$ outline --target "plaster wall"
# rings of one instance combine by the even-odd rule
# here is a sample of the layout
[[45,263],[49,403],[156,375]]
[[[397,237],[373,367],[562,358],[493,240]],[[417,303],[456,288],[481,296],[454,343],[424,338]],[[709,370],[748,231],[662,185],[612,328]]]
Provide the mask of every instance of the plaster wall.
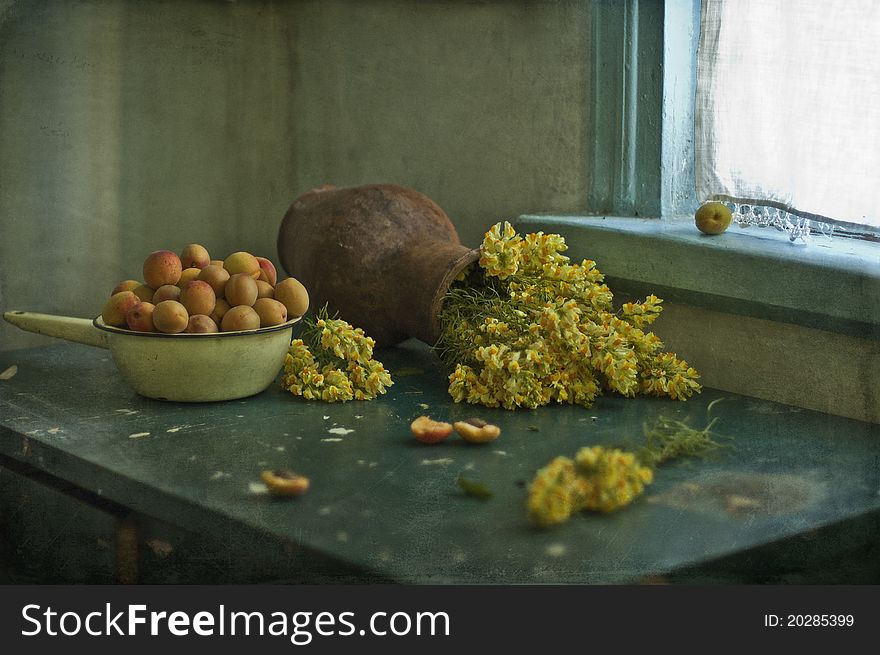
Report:
[[[150,251],[200,242],[218,257],[243,248],[276,260],[275,241],[281,217],[295,196],[316,185],[392,182],[418,188],[448,212],[466,245],[477,245],[489,225],[531,211],[584,212],[588,181],[589,3],[576,2],[340,0],[270,2],[89,0],[74,3],[57,0],[0,1],[0,307],[79,316],[97,315],[110,289],[121,279],[140,277],[140,263]],[[0,349],[13,349],[49,342],[1,323]]]

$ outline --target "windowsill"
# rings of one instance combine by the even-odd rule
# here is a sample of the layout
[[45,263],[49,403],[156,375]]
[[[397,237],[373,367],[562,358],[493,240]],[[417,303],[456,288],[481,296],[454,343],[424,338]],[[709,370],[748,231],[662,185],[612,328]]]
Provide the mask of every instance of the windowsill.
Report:
[[666,220],[593,216],[522,215],[515,224],[519,232],[545,231],[564,235],[573,259],[593,258],[612,290],[641,296],[652,292],[670,302],[679,302],[702,308],[782,322],[880,341],[880,245],[841,238],[815,237],[809,245],[792,244],[785,235],[769,228],[740,228],[734,225],[721,235],[709,236],[698,233],[691,220]]

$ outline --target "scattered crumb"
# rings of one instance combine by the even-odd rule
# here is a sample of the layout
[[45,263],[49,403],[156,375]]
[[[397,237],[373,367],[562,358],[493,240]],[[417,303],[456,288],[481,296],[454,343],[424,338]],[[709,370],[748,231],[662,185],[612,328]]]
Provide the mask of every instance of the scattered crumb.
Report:
[[736,514],[761,508],[761,503],[757,499],[736,494],[729,494],[725,500],[725,508],[728,513],[732,514]]
[[431,460],[427,459],[423,459],[421,462],[422,465],[444,465],[448,464],[453,463],[454,460],[450,458],[440,458]]
[[277,446],[276,445],[275,450],[279,452],[283,452],[287,449],[286,448],[285,446]]
[[470,462],[465,465],[464,470],[469,471],[475,470],[476,466],[474,462]]
[[355,419],[359,419],[363,418],[363,415],[355,415],[354,417]]
[[168,557],[173,552],[173,548],[170,543],[159,539],[154,539],[147,541],[147,544],[156,556],[162,558]]
[[375,468],[377,465],[378,467],[378,462],[374,461],[373,461],[368,464],[369,468]]
[[362,466],[366,464],[365,460],[361,459],[359,460],[357,460],[357,464]]
[[0,375],[0,380],[9,380],[17,374],[18,370],[18,366],[13,364],[4,370]]
[[328,433],[343,435],[348,434],[355,431],[352,429],[348,429],[341,427],[335,427],[328,430]]
[[349,536],[347,532],[343,531],[339,531],[336,536],[337,540],[338,541],[342,543],[347,543],[349,539]]
[[183,429],[190,427],[192,427],[188,425],[180,425],[182,426],[177,426],[170,428],[165,431],[168,433],[175,433]]
[[324,506],[318,510],[318,514],[322,516],[326,516],[330,514],[332,511],[332,506]]
[[218,480],[231,477],[230,473],[220,471],[216,471],[208,478],[211,480]]
[[264,483],[260,482],[249,482],[248,489],[251,494],[259,495],[264,494],[268,494],[268,489]]
[[567,550],[567,546],[562,543],[555,543],[549,544],[545,547],[545,554],[551,557],[560,557],[566,554]]
[[137,414],[139,410],[133,410],[126,408],[121,408],[123,409],[118,409],[114,410],[115,412],[126,415],[130,415]]
[[423,409],[427,409],[430,407],[429,404],[425,403],[419,403],[419,406]]
[[324,417],[323,415],[323,419],[326,420],[330,419],[330,416],[325,415]]
[[55,435],[63,431],[62,429],[58,427],[53,427],[55,428],[48,429],[47,432],[48,434]]
[[141,432],[137,433],[129,434],[128,438],[131,439],[136,439],[145,437],[150,435],[152,433],[148,432]]
[[507,451],[499,450],[493,450],[492,452],[500,456],[508,456],[508,455]]
[[344,440],[343,439],[336,437],[332,438],[322,438],[321,441],[324,442],[341,442]]
[[244,418],[244,415],[236,415],[237,418]]

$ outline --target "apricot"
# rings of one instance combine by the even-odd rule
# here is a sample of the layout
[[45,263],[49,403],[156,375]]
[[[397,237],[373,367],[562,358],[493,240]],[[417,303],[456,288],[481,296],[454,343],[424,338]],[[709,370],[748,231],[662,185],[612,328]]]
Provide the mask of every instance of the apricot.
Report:
[[273,286],[277,283],[277,271],[273,263],[266,258],[259,256],[255,257],[259,264],[261,269],[258,279],[266,282]]
[[107,325],[119,327],[127,327],[126,316],[129,310],[141,301],[132,291],[121,291],[110,297],[105,304],[101,314],[104,322]]
[[179,333],[186,329],[189,321],[189,317],[185,307],[180,303],[174,300],[166,300],[156,304],[153,313],[153,321],[155,326],[158,331],[166,333]]
[[454,429],[467,441],[473,443],[485,443],[493,441],[499,437],[501,431],[498,426],[492,425],[481,419],[477,418],[473,418],[463,421],[458,421],[453,424]]
[[151,302],[156,305],[166,300],[178,300],[181,293],[181,288],[175,285],[169,284],[168,285],[164,285],[158,288],[153,294]]
[[265,281],[261,280],[256,281],[258,292],[257,298],[274,298],[274,289],[272,285]]
[[224,261],[224,267],[231,275],[240,274],[246,274],[256,280],[260,276],[261,267],[259,261],[252,254],[243,251],[239,251],[228,256]]
[[185,246],[180,256],[181,263],[184,268],[194,267],[199,269],[203,269],[211,263],[211,258],[206,248],[199,244],[190,244]]
[[217,298],[214,310],[211,312],[210,317],[215,323],[220,324],[224,315],[230,308],[229,303],[223,298]]
[[286,307],[290,318],[300,317],[308,310],[309,304],[309,296],[305,287],[297,280],[291,277],[279,282],[275,287],[273,298],[283,303]]
[[194,267],[186,268],[182,271],[180,278],[175,285],[182,288],[187,282],[197,279],[202,269]]
[[153,289],[157,289],[161,286],[169,284],[175,285],[179,280],[183,269],[180,258],[173,252],[166,250],[160,250],[152,253],[145,260],[143,266],[144,279],[146,284]]
[[714,201],[705,203],[698,208],[695,213],[695,223],[698,229],[705,234],[712,235],[722,234],[730,225],[732,220],[732,212],[726,205],[720,202]]
[[202,315],[209,316],[214,309],[216,302],[216,297],[213,289],[210,284],[202,280],[193,280],[188,282],[182,287],[178,301],[185,307],[190,316],[195,315]]
[[252,306],[258,297],[258,289],[256,280],[244,273],[238,273],[232,275],[226,284],[224,294],[231,307],[242,305]]
[[224,260],[217,260],[213,259],[210,261],[210,265],[214,265],[219,266],[222,268],[224,264]]
[[125,280],[116,285],[111,292],[111,296],[122,291],[133,291],[143,284],[139,281],[133,280]]
[[198,279],[207,282],[213,289],[217,298],[224,296],[226,283],[227,283],[231,275],[220,265],[211,264],[200,271]]
[[434,444],[444,440],[451,434],[453,428],[452,424],[440,421],[436,421],[427,416],[422,415],[415,419],[411,424],[411,430],[416,440],[428,444]]
[[224,314],[221,325],[223,331],[229,331],[252,330],[260,327],[260,318],[252,306],[242,305],[232,307]]
[[154,289],[144,284],[139,285],[141,286],[136,287],[133,291],[138,298],[142,301],[147,302],[153,302],[154,293]]
[[155,307],[152,303],[141,301],[134,305],[126,314],[126,323],[129,329],[142,332],[154,332],[155,328],[153,321],[153,314]]
[[213,333],[220,332],[217,323],[207,315],[197,314],[190,316],[186,330],[187,333]]
[[260,327],[265,327],[277,325],[284,323],[287,319],[287,309],[283,304],[276,300],[269,298],[258,298],[254,303],[253,308],[260,318]]
[[310,486],[310,481],[308,477],[294,473],[285,469],[278,469],[276,470],[265,470],[261,472],[261,478],[265,484],[270,494],[277,496],[290,497],[299,496],[307,492]]

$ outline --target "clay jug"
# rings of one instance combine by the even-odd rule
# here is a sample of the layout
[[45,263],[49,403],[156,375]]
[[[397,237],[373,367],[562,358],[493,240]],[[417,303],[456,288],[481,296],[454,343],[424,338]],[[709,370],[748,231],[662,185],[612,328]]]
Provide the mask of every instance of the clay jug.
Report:
[[410,188],[387,184],[342,188],[323,186],[310,190],[296,199],[285,214],[278,234],[278,255],[283,269],[304,284],[310,295],[311,310],[317,310],[327,303],[330,313],[334,312],[375,339],[378,347],[391,346],[412,336],[433,345],[440,335],[439,314],[443,298],[450,284],[464,268],[479,258],[479,250],[463,246],[450,219],[438,205],[426,196]]

